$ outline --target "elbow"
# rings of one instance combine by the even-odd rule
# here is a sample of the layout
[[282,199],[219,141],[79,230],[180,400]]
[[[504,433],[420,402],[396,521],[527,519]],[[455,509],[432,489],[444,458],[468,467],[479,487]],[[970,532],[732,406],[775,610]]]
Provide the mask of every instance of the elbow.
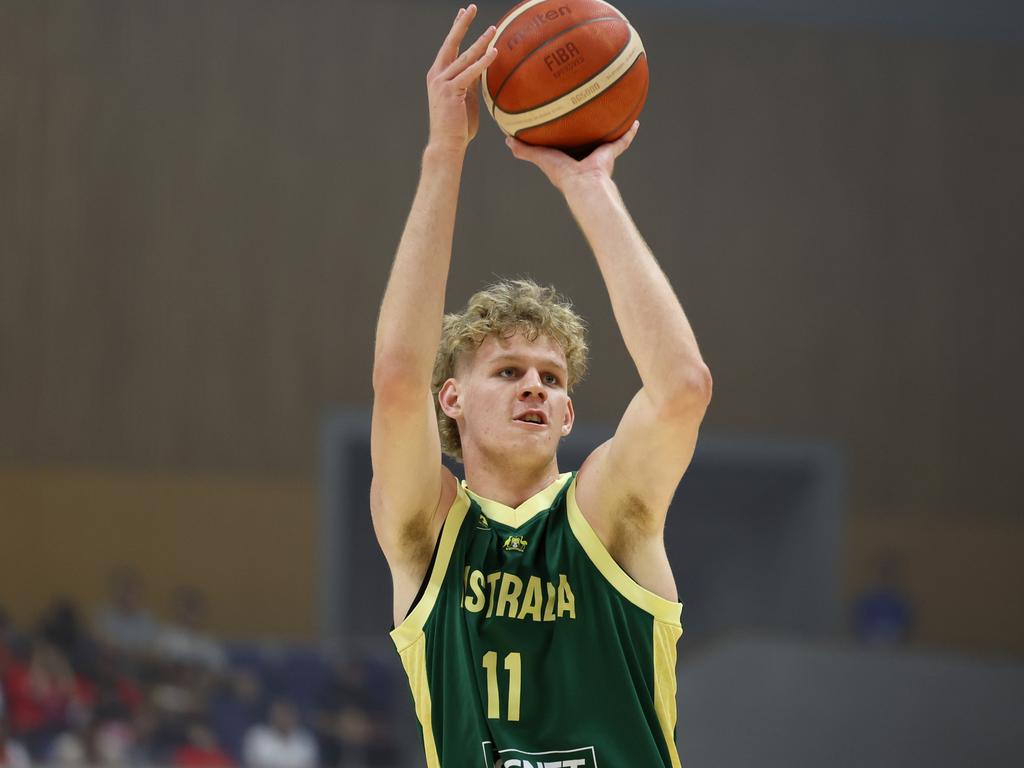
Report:
[[690,387],[705,408],[710,403],[713,389],[713,381],[710,370],[706,364],[701,361],[697,367],[696,371],[691,375]]
[[688,415],[698,411],[703,412],[709,405],[712,397],[713,383],[710,371],[706,364],[701,361],[695,365],[691,365],[682,371],[675,378],[673,390],[666,400],[666,410],[673,414]]
[[375,394],[379,395],[383,392],[393,389],[399,380],[397,373],[394,366],[379,361],[375,361],[372,372],[372,386]]
[[[400,356],[386,357],[378,356],[374,364],[372,374],[372,386],[376,396],[389,395],[400,395],[411,390],[420,393],[424,390],[424,386],[429,387],[429,371],[424,374],[412,360]],[[426,379],[426,384],[421,383]]]

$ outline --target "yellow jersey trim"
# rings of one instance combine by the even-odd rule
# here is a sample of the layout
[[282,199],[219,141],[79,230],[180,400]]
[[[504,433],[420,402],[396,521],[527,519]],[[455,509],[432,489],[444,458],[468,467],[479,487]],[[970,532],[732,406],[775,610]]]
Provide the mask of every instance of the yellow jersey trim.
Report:
[[608,552],[578,506],[575,494],[578,477],[574,479],[567,492],[567,511],[570,528],[589,558],[615,590],[628,600],[660,621],[681,628],[681,617],[682,603],[670,601],[648,590],[637,583],[619,566]]
[[466,480],[462,481],[460,487],[465,490],[469,497],[478,503],[485,516],[492,520],[513,528],[523,525],[539,513],[548,510],[572,473],[567,472],[561,474],[547,487],[530,498],[514,509],[503,504],[477,495],[466,486]]
[[672,768],[680,768],[681,764],[676,745],[674,733],[677,719],[676,698],[676,645],[682,633],[681,626],[655,620],[653,636],[654,684],[654,707],[661,727],[664,740],[668,750]]
[[423,595],[410,613],[390,634],[400,654],[422,636],[422,630],[434,607],[446,574],[459,531],[470,505],[469,497],[459,485],[456,498],[449,510],[443,525],[440,542],[428,583]]
[[418,635],[414,643],[400,652],[402,663],[410,682],[410,687],[414,700],[415,710],[422,727],[424,747],[427,768],[440,768],[440,762],[432,729],[432,710],[427,671],[425,650],[426,638],[422,631],[418,631]]

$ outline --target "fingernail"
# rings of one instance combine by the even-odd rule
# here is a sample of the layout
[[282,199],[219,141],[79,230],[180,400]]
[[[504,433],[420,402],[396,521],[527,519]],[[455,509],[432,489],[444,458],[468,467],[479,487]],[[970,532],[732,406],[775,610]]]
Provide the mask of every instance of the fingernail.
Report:
[[458,19],[462,17],[465,12],[465,9],[461,8],[460,8],[458,12],[457,11],[456,19]]

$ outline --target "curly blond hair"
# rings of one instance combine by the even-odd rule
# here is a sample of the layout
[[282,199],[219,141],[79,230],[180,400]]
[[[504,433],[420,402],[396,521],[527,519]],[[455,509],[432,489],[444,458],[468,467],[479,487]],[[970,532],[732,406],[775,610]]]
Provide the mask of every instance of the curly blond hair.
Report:
[[435,360],[431,386],[443,452],[461,462],[463,458],[461,439],[456,422],[442,411],[437,395],[446,380],[454,376],[457,364],[464,353],[475,351],[489,335],[507,339],[519,332],[531,342],[543,334],[560,346],[566,358],[568,392],[586,375],[588,347],[585,336],[585,322],[573,309],[571,303],[551,286],[542,287],[530,279],[499,280],[474,294],[462,312],[444,315],[441,340]]

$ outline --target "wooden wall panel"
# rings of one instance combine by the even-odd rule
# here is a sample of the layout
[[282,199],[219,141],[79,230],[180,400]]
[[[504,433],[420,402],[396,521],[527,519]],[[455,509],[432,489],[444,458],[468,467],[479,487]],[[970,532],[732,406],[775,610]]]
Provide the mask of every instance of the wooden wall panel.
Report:
[[172,592],[179,585],[197,586],[206,594],[210,630],[225,638],[313,639],[317,630],[317,563],[315,557],[315,497],[312,485],[300,479],[65,470],[5,469],[0,472],[0,497],[3,503],[0,568],[0,602],[20,629],[28,631],[55,596],[71,596],[89,620],[107,598],[110,570],[123,564],[139,571],[144,585],[143,605],[159,618],[170,618]]
[[1024,522],[1003,516],[986,515],[976,520],[963,515],[934,515],[871,512],[851,519],[847,528],[846,592],[851,604],[862,591],[879,585],[879,558],[894,557],[900,565],[899,588],[909,599],[914,616],[912,640],[925,645],[983,653],[1024,654],[1024,602],[1020,601],[1024,583],[1024,563],[1019,556],[1024,547]]
[[[285,3],[21,2],[0,5],[0,463],[96,465],[163,471],[313,473],[316,419],[331,402],[367,407],[375,311],[414,188],[426,127],[423,76],[450,16],[441,3]],[[864,30],[718,22],[625,3],[650,52],[653,87],[638,141],[616,172],[635,217],[685,302],[715,376],[716,393],[707,428],[825,437],[848,448],[853,507],[959,512],[1024,510],[1015,478],[1024,424],[1017,391],[1021,373],[1024,152],[1024,54],[1019,47],[976,40],[923,39]],[[534,169],[512,160],[486,118],[466,169],[449,303],[453,307],[494,274],[530,274],[563,287],[593,323],[594,372],[576,396],[582,418],[616,419],[636,384],[595,267],[562,202]],[[482,15],[495,19],[505,4],[484,1]]]

